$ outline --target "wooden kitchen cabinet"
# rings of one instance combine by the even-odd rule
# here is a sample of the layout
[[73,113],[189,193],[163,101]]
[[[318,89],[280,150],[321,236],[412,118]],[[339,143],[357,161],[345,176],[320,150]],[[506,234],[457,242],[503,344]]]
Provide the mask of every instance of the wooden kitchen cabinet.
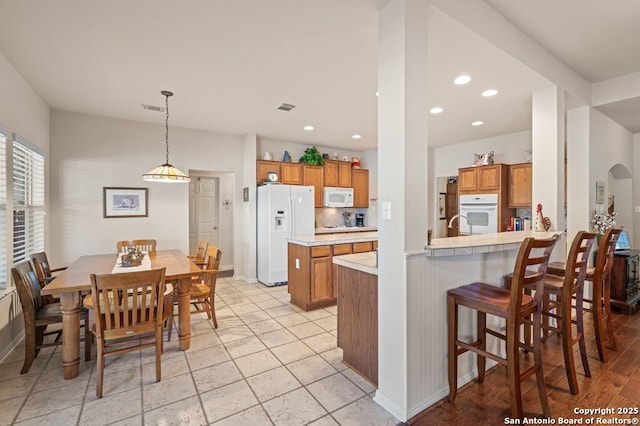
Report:
[[354,200],[353,207],[356,208],[368,208],[369,204],[369,171],[365,169],[352,169],[352,183],[354,191],[353,202]]
[[325,160],[324,169],[324,186],[331,187],[351,187],[352,185],[351,163],[347,162],[335,160]]
[[368,252],[373,251],[373,243],[370,241],[366,242],[361,242],[353,243],[353,253],[357,253]]
[[345,187],[349,188],[352,187],[352,170],[350,162],[338,161],[338,187]]
[[532,207],[532,164],[529,163],[509,165],[509,207],[513,208],[522,207]]
[[310,293],[310,304],[316,304],[326,302],[330,303],[334,300],[333,295],[333,267],[331,253],[330,255],[311,259],[311,271],[312,275]]
[[323,207],[323,199],[324,177],[324,168],[321,166],[315,166],[304,164],[303,167],[303,185],[308,186],[314,186],[315,196],[315,207]]
[[464,192],[475,192],[477,188],[477,167],[473,167],[469,168],[465,168],[459,169],[458,174],[458,189],[461,193]]
[[279,180],[281,175],[281,162],[275,161],[257,160],[257,166],[256,175],[258,185],[268,181],[268,172],[273,171],[277,173]]
[[373,250],[373,245],[377,246],[377,241],[370,241],[366,242],[329,244],[316,246],[306,246],[288,242],[288,289],[291,299],[291,303],[306,311],[336,304],[338,292],[338,286],[335,273],[336,267],[333,263],[333,256],[337,256],[347,254]]
[[297,163],[292,163],[282,162],[281,165],[281,176],[279,180],[284,184],[297,185],[303,185],[303,164]]
[[459,169],[458,174],[458,190],[460,194],[495,193],[506,187],[508,176],[507,164],[495,164],[492,165],[472,167]]

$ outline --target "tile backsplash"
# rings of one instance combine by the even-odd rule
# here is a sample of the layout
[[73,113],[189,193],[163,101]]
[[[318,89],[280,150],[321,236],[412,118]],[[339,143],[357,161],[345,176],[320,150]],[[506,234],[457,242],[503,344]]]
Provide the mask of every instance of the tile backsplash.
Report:
[[365,226],[371,226],[368,214],[368,208],[332,208],[324,207],[315,209],[315,223],[316,227],[332,227],[346,225],[343,213],[351,213],[351,226],[355,226],[355,213],[365,213]]

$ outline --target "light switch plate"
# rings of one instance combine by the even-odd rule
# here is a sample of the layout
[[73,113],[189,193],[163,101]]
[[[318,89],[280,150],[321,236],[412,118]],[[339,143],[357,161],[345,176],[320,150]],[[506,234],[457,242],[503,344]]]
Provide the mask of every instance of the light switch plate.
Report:
[[382,203],[382,218],[385,220],[391,220],[391,202],[386,201]]

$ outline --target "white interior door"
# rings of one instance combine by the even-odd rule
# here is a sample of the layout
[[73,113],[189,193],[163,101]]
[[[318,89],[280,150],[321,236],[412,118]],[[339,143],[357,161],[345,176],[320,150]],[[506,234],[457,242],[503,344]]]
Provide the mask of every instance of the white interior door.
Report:
[[191,186],[190,203],[190,250],[193,255],[200,240],[206,240],[212,245],[221,246],[219,227],[219,178],[215,177],[197,177]]

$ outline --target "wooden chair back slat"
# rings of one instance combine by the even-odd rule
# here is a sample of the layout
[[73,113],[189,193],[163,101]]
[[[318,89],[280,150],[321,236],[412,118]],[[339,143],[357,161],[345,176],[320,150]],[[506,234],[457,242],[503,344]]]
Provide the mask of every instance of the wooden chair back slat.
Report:
[[134,247],[141,251],[149,252],[155,252],[156,250],[157,243],[155,239],[137,239],[133,240],[124,240],[116,242],[117,252],[121,254],[127,253],[130,247]]

